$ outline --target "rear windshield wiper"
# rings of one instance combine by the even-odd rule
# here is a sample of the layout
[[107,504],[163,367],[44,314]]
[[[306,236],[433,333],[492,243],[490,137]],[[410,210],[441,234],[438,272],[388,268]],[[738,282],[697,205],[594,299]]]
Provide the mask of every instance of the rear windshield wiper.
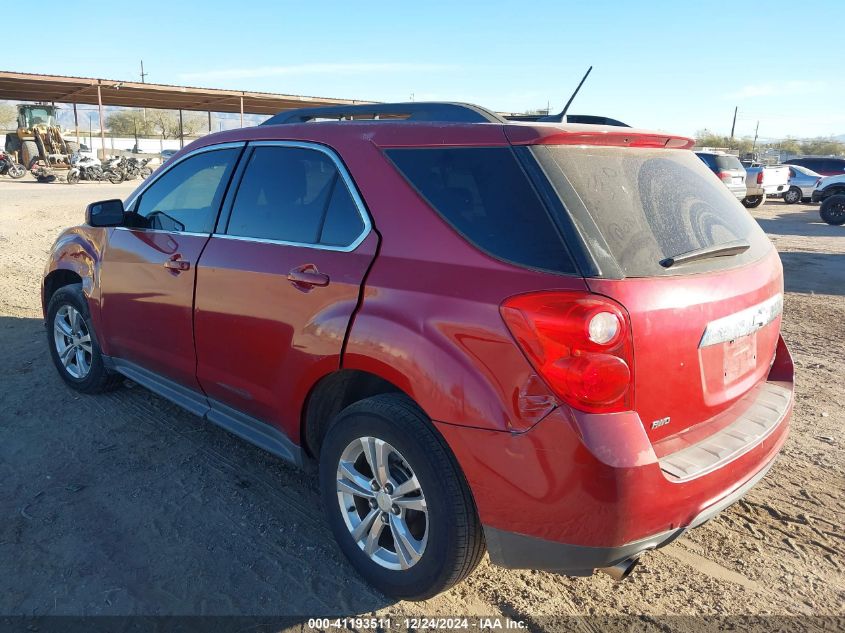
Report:
[[737,240],[716,245],[709,246],[687,252],[663,259],[658,263],[665,268],[669,268],[675,265],[683,263],[717,257],[736,255],[744,252],[750,248],[749,242],[742,240]]

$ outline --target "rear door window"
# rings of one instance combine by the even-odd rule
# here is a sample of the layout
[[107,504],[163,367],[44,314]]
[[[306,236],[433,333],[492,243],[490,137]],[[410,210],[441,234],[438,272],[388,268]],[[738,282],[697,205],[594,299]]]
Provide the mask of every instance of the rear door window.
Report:
[[425,201],[462,236],[485,253],[509,262],[533,268],[568,274],[576,273],[575,268],[556,226],[509,147],[480,148],[474,147],[454,148],[409,148],[387,150],[386,154]]
[[362,234],[364,222],[346,184],[329,156],[317,150],[285,146],[262,146],[254,149],[236,194],[229,219],[226,233],[235,236],[299,244],[316,244],[343,247],[351,244]]
[[[735,266],[755,260],[770,250],[770,243],[755,221],[723,184],[713,177],[695,154],[686,150],[647,149],[643,148],[570,146],[537,146],[532,150],[548,176],[563,203],[584,235],[594,236],[606,244],[606,249],[595,244],[596,240],[587,240],[596,255],[610,254],[625,277],[642,277],[685,274]],[[728,257],[715,257],[669,268],[659,265],[662,260],[701,249],[739,240],[749,241],[750,248],[742,254]]]

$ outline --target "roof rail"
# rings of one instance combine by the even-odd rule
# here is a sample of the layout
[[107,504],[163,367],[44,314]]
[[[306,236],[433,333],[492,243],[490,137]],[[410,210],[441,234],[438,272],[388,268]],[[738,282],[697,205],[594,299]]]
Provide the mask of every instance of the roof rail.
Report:
[[494,123],[506,123],[505,119],[494,113],[476,105],[462,103],[440,102],[411,102],[407,103],[391,103],[331,106],[295,109],[281,112],[267,120],[261,125],[269,125],[303,123],[317,119],[340,120],[384,119],[388,120],[395,119],[408,121],[479,123],[487,122]]
[[505,119],[512,121],[535,122],[548,122],[603,125],[630,127],[629,125],[618,120],[603,116],[595,115],[590,115],[568,114],[564,115],[562,120],[558,114],[550,115],[516,115],[505,115]]

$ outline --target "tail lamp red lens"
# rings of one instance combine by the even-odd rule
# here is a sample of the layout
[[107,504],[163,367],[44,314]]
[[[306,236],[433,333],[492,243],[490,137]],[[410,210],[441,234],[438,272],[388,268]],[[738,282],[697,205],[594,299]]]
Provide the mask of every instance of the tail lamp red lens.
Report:
[[628,410],[632,408],[632,348],[629,318],[620,305],[605,297],[577,292],[539,292],[512,297],[502,304],[500,311],[508,328],[534,368],[557,396],[573,407],[587,412],[598,413]]
[[762,170],[757,173],[756,180],[757,184],[762,184],[763,182],[764,175]]
[[728,172],[721,171],[717,173],[717,175],[723,182],[726,182],[732,180],[732,175]]

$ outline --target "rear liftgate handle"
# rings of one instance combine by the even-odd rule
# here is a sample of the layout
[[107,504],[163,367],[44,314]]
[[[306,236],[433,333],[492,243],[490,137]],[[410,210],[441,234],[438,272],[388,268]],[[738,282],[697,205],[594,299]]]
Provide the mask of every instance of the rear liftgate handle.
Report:
[[295,288],[304,292],[308,292],[315,287],[325,287],[329,285],[330,279],[328,275],[320,272],[314,264],[305,264],[292,269],[289,273],[287,278]]

